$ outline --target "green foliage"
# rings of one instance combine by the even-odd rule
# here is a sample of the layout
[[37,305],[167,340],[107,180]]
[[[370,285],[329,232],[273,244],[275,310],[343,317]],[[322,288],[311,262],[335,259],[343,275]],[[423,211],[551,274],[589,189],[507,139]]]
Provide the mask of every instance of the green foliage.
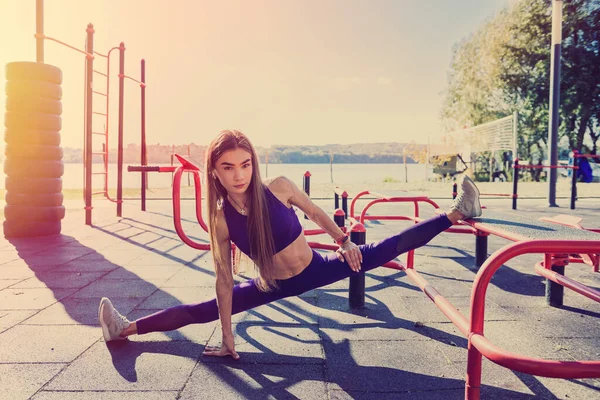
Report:
[[[551,0],[529,0],[518,2],[514,7],[502,11],[488,21],[476,32],[455,46],[442,118],[447,129],[454,130],[481,124],[511,114],[514,110],[519,112],[519,137],[518,142],[520,158],[536,163],[544,158],[548,132],[550,77],[551,25]],[[566,138],[570,148],[581,149],[584,142],[590,142],[592,153],[597,151],[600,121],[600,0],[571,0],[563,3],[563,33],[561,67],[560,122],[559,134],[561,138]]]

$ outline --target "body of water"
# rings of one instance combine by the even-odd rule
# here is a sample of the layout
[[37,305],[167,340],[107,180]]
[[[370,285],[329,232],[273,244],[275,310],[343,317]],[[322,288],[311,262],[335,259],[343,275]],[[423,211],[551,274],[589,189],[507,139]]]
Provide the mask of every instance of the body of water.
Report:
[[[367,183],[382,182],[387,179],[405,182],[406,175],[409,182],[423,181],[432,176],[432,166],[428,166],[426,176],[426,166],[422,164],[406,164],[406,170],[404,164],[334,164],[332,169],[329,164],[271,164],[267,165],[261,164],[260,167],[262,178],[283,175],[294,181],[302,189],[303,176],[307,170],[311,173],[311,183],[327,183],[334,182],[340,185],[352,183]],[[83,164],[64,164],[63,189],[83,189],[83,176]],[[154,188],[170,187],[172,173],[154,173],[148,173],[149,187]],[[140,173],[134,172],[127,172],[127,165],[123,168],[123,188],[140,188]],[[117,164],[109,164],[109,188],[116,188]],[[95,175],[93,179],[93,188],[102,188],[103,175]],[[92,172],[101,172],[102,164],[95,164]],[[3,178],[0,182],[0,189],[4,188]],[[185,175],[182,182],[187,183]]]

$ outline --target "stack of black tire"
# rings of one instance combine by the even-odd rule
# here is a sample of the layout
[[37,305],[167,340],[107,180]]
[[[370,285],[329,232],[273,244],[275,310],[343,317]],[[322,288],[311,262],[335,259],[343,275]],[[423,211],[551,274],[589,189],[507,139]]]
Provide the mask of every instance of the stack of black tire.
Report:
[[62,105],[60,100],[62,96],[62,71],[56,67],[47,64],[30,62],[14,62],[6,65],[6,78],[5,149],[4,171],[6,175],[5,182],[4,237],[26,237],[54,235],[61,233],[61,221],[65,215],[62,190],[62,177],[64,170],[62,159],[63,153],[60,143]]

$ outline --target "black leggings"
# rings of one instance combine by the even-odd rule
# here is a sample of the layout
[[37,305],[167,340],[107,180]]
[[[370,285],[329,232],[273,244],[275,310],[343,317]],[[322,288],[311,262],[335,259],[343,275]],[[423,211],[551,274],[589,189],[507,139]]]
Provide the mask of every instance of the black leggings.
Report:
[[[324,256],[313,250],[313,257],[309,265],[299,274],[289,279],[277,280],[278,288],[268,292],[264,292],[258,289],[254,280],[249,280],[233,287],[232,314],[234,314],[287,297],[296,296],[307,291],[330,284],[348,277],[359,274],[350,269],[349,265],[344,261],[340,261],[333,252]],[[437,235],[453,225],[446,215],[442,214],[416,224],[397,234],[378,242],[358,246],[361,250],[363,259],[361,272],[366,272],[394,259],[399,255],[422,246],[426,244]],[[138,334],[144,334],[149,332],[174,330],[190,324],[211,322],[219,318],[216,298],[200,303],[174,306],[137,320],[137,328]]]

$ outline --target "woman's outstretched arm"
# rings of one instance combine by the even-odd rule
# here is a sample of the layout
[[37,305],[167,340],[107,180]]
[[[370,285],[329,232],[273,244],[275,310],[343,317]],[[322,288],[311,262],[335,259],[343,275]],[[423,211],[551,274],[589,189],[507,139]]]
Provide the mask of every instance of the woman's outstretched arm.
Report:
[[215,259],[216,283],[216,294],[220,320],[222,327],[222,342],[221,347],[206,347],[203,354],[209,356],[223,356],[230,355],[236,360],[240,358],[235,349],[231,322],[232,308],[233,278],[231,259],[231,245],[227,226],[223,215],[217,216],[217,235],[218,245],[224,260],[225,265],[220,265]]
[[[338,227],[331,217],[324,212],[320,207],[313,203],[311,199],[292,182],[288,179],[282,176],[275,179],[270,186],[274,184],[279,188],[286,193],[290,204],[296,206],[301,210],[314,222],[333,238],[336,241],[345,235],[343,231]],[[347,261],[351,269],[356,272],[360,271],[362,260],[362,255],[358,246],[348,240],[346,240],[337,251],[339,259]]]

